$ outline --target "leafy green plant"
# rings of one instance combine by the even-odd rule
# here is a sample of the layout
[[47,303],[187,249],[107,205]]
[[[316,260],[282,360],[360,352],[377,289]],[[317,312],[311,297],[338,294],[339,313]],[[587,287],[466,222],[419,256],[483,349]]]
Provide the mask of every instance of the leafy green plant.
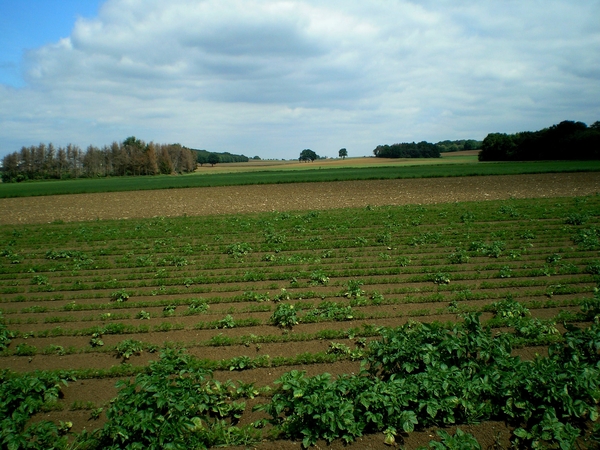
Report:
[[201,299],[193,299],[188,305],[188,313],[191,314],[198,314],[204,312],[205,312],[209,309],[209,305],[208,304],[205,300]]
[[252,248],[246,241],[241,243],[236,243],[232,244],[227,247],[226,253],[236,258],[241,258],[247,255],[252,252]]
[[230,371],[237,370],[241,370],[250,369],[255,367],[252,358],[245,356],[238,356],[240,357],[235,357],[229,360],[228,367]]
[[330,342],[327,352],[327,354],[344,355],[350,355],[351,353],[351,349],[346,345],[342,343]]
[[171,304],[164,307],[163,308],[163,316],[168,317],[172,316],[176,313],[175,312],[177,306],[173,304]]
[[559,262],[562,258],[561,255],[557,253],[553,253],[553,254],[549,256],[546,258],[546,262],[549,264],[555,264]]
[[124,302],[128,300],[130,296],[130,295],[125,289],[121,289],[121,290],[113,292],[111,295],[111,299],[116,302]]
[[15,350],[15,354],[19,356],[33,356],[37,354],[37,349],[35,346],[29,345],[25,343],[21,343],[19,344],[18,344]]
[[589,220],[589,216],[585,213],[579,213],[575,212],[568,214],[565,218],[565,223],[571,225],[582,225]]
[[136,316],[136,318],[143,320],[148,320],[151,318],[151,314],[150,313],[143,310],[141,310]]
[[52,405],[56,405],[61,392],[61,386],[66,386],[71,378],[53,373],[43,373],[25,374],[14,377],[7,377],[7,372],[0,372],[0,420],[2,424],[0,428],[0,440],[7,449],[29,448],[33,449],[66,448],[67,439],[63,434],[64,429],[60,429],[53,422],[43,421],[28,425],[30,417],[44,409],[48,410]]
[[362,288],[364,283],[360,280],[356,280],[352,279],[347,281],[346,286],[346,291],[344,294],[345,297],[353,297],[358,298],[365,294],[365,292]]
[[512,270],[509,265],[503,265],[498,273],[498,277],[503,278],[510,278],[512,275]]
[[405,267],[409,265],[411,262],[410,258],[404,256],[396,259],[396,264],[401,267]]
[[181,449],[251,444],[257,442],[259,433],[250,426],[238,427],[234,425],[238,420],[245,406],[243,402],[231,401],[237,387],[231,383],[221,383],[212,379],[209,371],[195,368],[190,358],[182,353],[174,350],[166,350],[161,353],[159,361],[151,363],[147,372],[136,375],[135,379],[119,381],[117,385],[119,392],[106,411],[107,421],[92,440],[96,448],[165,448]]
[[279,294],[274,295],[273,300],[274,302],[278,302],[286,300],[290,300],[290,295],[285,288],[282,288]]
[[269,323],[284,328],[290,328],[299,323],[296,311],[293,305],[285,303],[280,303],[269,319]]
[[104,345],[104,343],[102,339],[102,335],[99,333],[93,333],[91,338],[89,342],[92,347],[99,347]]
[[32,284],[42,286],[44,286],[48,285],[49,281],[48,277],[41,275],[36,275],[32,278],[31,283]]
[[444,284],[449,284],[451,280],[450,279],[450,275],[446,273],[442,272],[437,272],[439,273],[434,274],[432,278],[432,280],[434,283],[439,285]]
[[457,428],[454,436],[443,430],[436,430],[436,432],[441,439],[441,442],[431,441],[430,442],[428,447],[419,447],[418,450],[434,449],[439,450],[481,450],[481,446],[472,434],[463,432],[460,428]]
[[304,315],[301,320],[304,322],[312,322],[322,320],[333,320],[337,321],[352,320],[354,317],[354,313],[351,306],[347,305],[347,306],[334,302],[326,301],[322,301],[317,307],[309,309]]
[[120,342],[116,347],[116,351],[117,357],[121,358],[124,360],[128,360],[131,356],[138,355],[144,350],[144,346],[142,342],[136,340],[128,339]]
[[234,328],[236,325],[235,321],[232,316],[228,314],[222,319],[218,321],[217,328]]
[[468,262],[470,258],[467,253],[464,249],[456,248],[455,252],[451,253],[448,258],[449,262],[452,264],[459,264],[466,263]]
[[600,261],[593,261],[586,266],[586,273],[588,273],[594,275],[600,275]]
[[[0,351],[1,351],[7,348],[14,337],[14,333],[12,332],[0,321]],[[0,318],[2,318],[1,314],[0,313]]]
[[311,273],[310,277],[312,286],[313,285],[326,285],[329,281],[329,277],[321,270],[316,270]]
[[252,291],[245,291],[243,295],[243,299],[246,301],[252,301],[261,302],[268,301],[270,300],[269,295],[269,293],[263,293],[263,294]]

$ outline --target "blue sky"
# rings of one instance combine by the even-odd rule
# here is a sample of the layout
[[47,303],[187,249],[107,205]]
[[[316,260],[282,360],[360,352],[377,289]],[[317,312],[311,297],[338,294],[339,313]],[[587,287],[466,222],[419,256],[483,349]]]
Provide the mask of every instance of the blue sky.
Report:
[[324,156],[336,156],[339,148],[346,147],[350,156],[371,155],[376,145],[425,140],[484,138],[489,132],[513,132],[539,129],[567,119],[592,123],[600,118],[600,2],[557,0],[424,1],[388,0],[169,0],[0,0],[0,156],[42,142],[63,146],[68,144],[104,146],[132,135],[145,140],[268,158],[297,158],[301,149],[310,148]]
[[80,17],[92,18],[97,15],[100,0],[0,0],[0,83],[12,86],[25,86],[21,72],[22,59],[25,51],[55,42],[70,35],[76,19]]

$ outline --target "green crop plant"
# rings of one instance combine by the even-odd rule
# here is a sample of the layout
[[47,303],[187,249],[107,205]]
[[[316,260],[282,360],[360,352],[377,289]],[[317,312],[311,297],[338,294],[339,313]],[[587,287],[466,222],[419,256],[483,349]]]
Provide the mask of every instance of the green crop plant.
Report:
[[21,343],[16,346],[15,353],[15,355],[20,356],[33,356],[37,354],[37,349],[35,346],[29,345],[25,343]]
[[100,347],[104,345],[104,343],[102,339],[102,335],[99,333],[93,333],[89,343],[91,347]]
[[228,314],[222,319],[217,322],[217,324],[216,328],[234,328],[236,325],[236,323],[232,316]]
[[241,258],[247,255],[252,252],[252,248],[247,242],[235,243],[228,246],[225,252],[235,258]]
[[342,343],[340,343],[330,342],[327,352],[327,354],[344,355],[350,355],[351,353],[351,349],[346,345]]
[[301,318],[301,322],[313,322],[327,320],[343,321],[348,320],[352,320],[354,317],[354,312],[351,306],[347,305],[347,306],[334,302],[326,301],[322,301],[317,307],[309,309]]
[[163,308],[163,316],[165,317],[169,317],[174,315],[177,306],[172,304],[168,305]]
[[574,212],[567,215],[564,220],[566,224],[573,225],[582,225],[588,221],[589,220],[589,216],[585,213],[578,213]]
[[117,357],[127,360],[133,356],[138,355],[144,350],[144,344],[140,341],[128,339],[120,342],[116,347],[116,351]]
[[280,303],[269,319],[269,323],[278,326],[282,328],[290,328],[299,323],[296,311],[293,305],[285,303]]
[[510,278],[512,275],[512,270],[510,266],[506,265],[503,265],[498,273],[498,277],[501,278]]
[[409,265],[411,263],[411,259],[410,258],[405,256],[401,256],[396,259],[396,264],[401,267],[405,267]]
[[326,285],[329,281],[329,277],[321,270],[314,270],[310,275],[311,284],[314,285]]
[[[0,351],[2,351],[6,349],[9,345],[11,341],[14,337],[14,333],[12,332],[0,321]],[[1,314],[0,318],[2,318]]]
[[34,449],[67,448],[67,438],[64,434],[64,430],[52,422],[44,420],[31,423],[30,418],[35,414],[44,410],[51,410],[53,405],[57,404],[60,395],[62,395],[61,386],[66,386],[71,379],[67,376],[47,373],[24,374],[18,376],[8,377],[6,372],[1,372],[0,377],[0,421],[2,425],[0,429],[0,440],[5,448],[10,449],[30,448]]
[[582,229],[578,230],[576,234],[572,237],[572,241],[582,249],[585,250],[597,250],[600,246],[600,229],[594,227],[587,229]]
[[278,302],[286,300],[290,300],[290,295],[286,289],[284,288],[282,288],[279,294],[274,295],[273,300],[274,302]]
[[151,363],[147,372],[136,375],[135,380],[125,380],[117,382],[118,394],[105,411],[107,420],[102,428],[92,436],[89,443],[95,448],[166,448],[165,444],[174,449],[203,448],[218,446],[249,445],[259,440],[259,433],[250,426],[238,427],[234,425],[239,419],[246,403],[230,400],[236,393],[236,386],[232,383],[221,383],[212,379],[210,372],[194,368],[190,357],[176,351],[166,350],[161,353],[159,361]]
[[470,258],[466,251],[465,250],[460,248],[456,248],[455,252],[451,253],[448,258],[449,262],[452,264],[459,264],[466,263],[468,262]]
[[150,313],[143,310],[141,310],[136,316],[136,318],[143,320],[148,320],[151,318],[151,314]]
[[261,302],[268,301],[270,300],[268,292],[263,294],[251,291],[245,291],[243,295],[243,299],[246,301],[252,301]]
[[187,313],[190,314],[198,314],[204,312],[205,312],[209,309],[209,305],[208,304],[205,300],[197,298],[198,299],[193,299],[188,305],[188,309]]
[[596,260],[588,264],[585,269],[586,273],[594,275],[600,275],[600,261]]
[[450,279],[450,275],[447,273],[441,272],[437,272],[437,273],[433,275],[432,280],[435,284],[441,285],[445,284],[449,284],[451,280]]
[[352,297],[357,298],[362,296],[366,293],[362,288],[364,283],[360,280],[351,279],[346,282],[346,290],[343,295],[346,297]]
[[45,286],[49,284],[49,280],[48,277],[41,275],[36,275],[32,278],[31,283],[32,284],[40,286]]
[[454,436],[443,430],[436,430],[436,434],[440,437],[441,441],[430,441],[429,446],[427,447],[418,447],[418,450],[425,450],[429,449],[440,450],[481,450],[481,446],[472,434],[463,432],[460,428],[457,428]]
[[111,299],[116,302],[123,302],[127,301],[130,297],[130,295],[125,289],[121,289],[121,290],[113,292],[111,295]]

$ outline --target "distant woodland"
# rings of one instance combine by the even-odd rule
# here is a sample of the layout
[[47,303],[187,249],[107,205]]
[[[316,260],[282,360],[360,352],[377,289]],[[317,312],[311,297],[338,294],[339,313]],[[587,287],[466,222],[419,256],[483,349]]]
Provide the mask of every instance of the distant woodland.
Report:
[[2,159],[2,182],[17,182],[30,180],[80,178],[86,177],[131,176],[165,174],[194,172],[198,163],[215,164],[221,162],[248,161],[248,157],[223,153],[217,154],[202,150],[189,149],[178,144],[165,144],[147,143],[132,136],[119,143],[115,142],[111,145],[102,147],[88,146],[86,150],[70,144],[65,147],[55,147],[51,144],[41,144],[28,147],[22,147],[20,151],[9,154]]
[[556,125],[534,132],[521,132],[514,134],[491,133],[484,139],[479,157],[479,161],[542,160],[577,160],[600,159],[600,120],[588,127],[584,122],[564,121]]
[[448,152],[452,152],[466,150],[476,150],[481,148],[482,142],[470,139],[469,140],[441,141],[435,144],[424,141],[417,143],[399,143],[391,145],[379,145],[372,151],[376,157],[387,158],[439,158],[441,153]]

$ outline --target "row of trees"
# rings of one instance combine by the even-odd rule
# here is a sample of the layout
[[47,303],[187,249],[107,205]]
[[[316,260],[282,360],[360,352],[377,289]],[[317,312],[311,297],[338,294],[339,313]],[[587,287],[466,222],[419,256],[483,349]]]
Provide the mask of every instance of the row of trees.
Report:
[[65,147],[55,147],[51,143],[47,145],[42,143],[36,146],[22,147],[20,151],[6,155],[2,161],[2,182],[14,182],[38,179],[63,179],[68,178],[166,174],[190,172],[196,170],[196,156],[191,150],[178,144],[164,144],[146,143],[132,136],[121,143],[114,142],[109,146],[100,147],[89,146],[84,152],[80,147],[70,144]]
[[424,141],[417,143],[401,143],[390,145],[379,145],[373,150],[374,156],[382,158],[440,158],[440,150],[435,144]]
[[[215,153],[209,152],[205,150],[194,150],[197,155],[197,161],[201,166],[206,163],[213,165],[217,163],[249,162],[249,158],[243,155],[237,155],[226,152],[220,153]],[[255,158],[261,159],[258,157],[254,157]]]
[[441,153],[450,152],[462,151],[467,150],[480,150],[483,142],[471,139],[466,140],[456,140],[452,141],[448,140],[438,142],[435,144],[439,149]]
[[491,133],[484,139],[479,157],[479,161],[530,160],[573,160],[600,159],[600,120],[588,127],[584,122],[564,121],[556,125],[534,132],[522,132],[514,134]]

